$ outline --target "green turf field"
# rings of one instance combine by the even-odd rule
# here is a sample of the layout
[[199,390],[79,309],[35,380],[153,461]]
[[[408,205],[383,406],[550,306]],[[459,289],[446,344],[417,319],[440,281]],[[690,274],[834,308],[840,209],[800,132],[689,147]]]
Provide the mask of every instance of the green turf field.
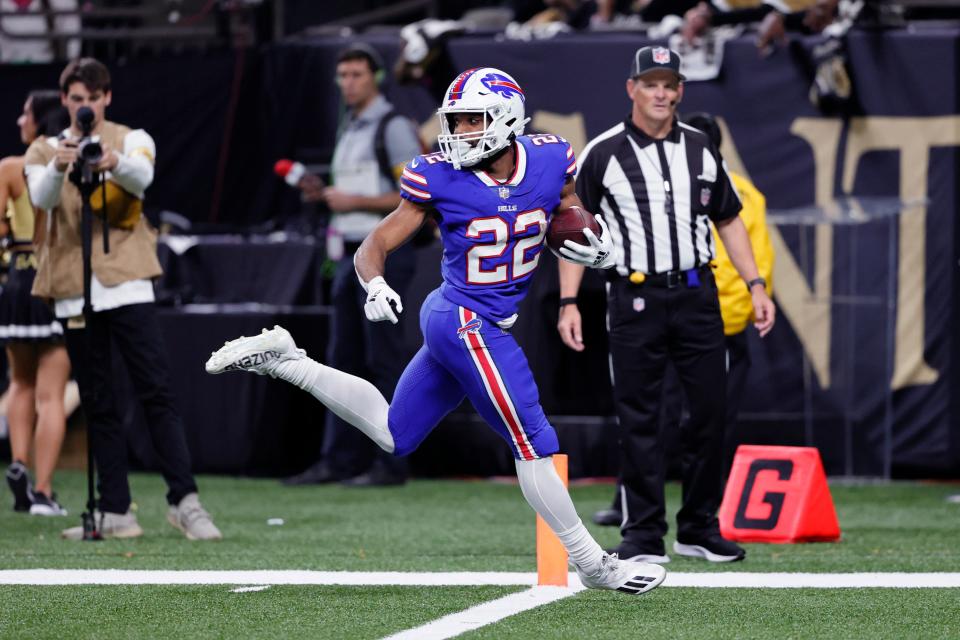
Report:
[[[79,522],[85,483],[81,473],[59,473],[58,491],[71,516],[45,520],[0,509],[0,569],[297,569],[367,571],[535,571],[533,516],[516,485],[490,482],[417,481],[399,489],[346,489],[338,486],[283,488],[276,481],[201,477],[201,497],[227,538],[219,543],[190,543],[164,521],[163,482],[155,475],[132,475],[133,490],[145,536],[139,540],[84,543],[59,540],[59,529]],[[232,593],[229,585],[165,586],[0,586],[0,638],[245,637],[378,638],[523,589],[500,586],[468,587],[274,586],[260,592]],[[717,589],[664,587],[637,599],[609,592],[584,592],[466,634],[466,638],[960,638],[960,589]],[[832,487],[844,538],[839,544],[747,545],[747,562],[719,566],[678,557],[667,567],[670,572],[742,571],[767,572],[960,572],[960,504],[947,503],[946,496],[960,492],[958,485],[899,483]],[[573,486],[573,498],[584,517],[609,503],[611,485]],[[617,530],[590,526],[602,545],[615,544]],[[668,487],[671,513],[678,507],[679,487]],[[284,518],[284,526],[267,526],[267,518]]]

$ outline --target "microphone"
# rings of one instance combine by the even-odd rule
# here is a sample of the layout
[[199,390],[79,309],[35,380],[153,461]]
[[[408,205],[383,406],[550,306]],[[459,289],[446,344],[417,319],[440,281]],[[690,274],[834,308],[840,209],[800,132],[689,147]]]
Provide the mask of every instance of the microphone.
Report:
[[278,176],[284,179],[287,184],[293,187],[297,187],[301,180],[306,174],[306,168],[302,163],[286,159],[279,159],[274,166],[274,173]]
[[77,123],[84,136],[89,136],[93,127],[94,113],[90,107],[84,106],[79,108],[76,115]]

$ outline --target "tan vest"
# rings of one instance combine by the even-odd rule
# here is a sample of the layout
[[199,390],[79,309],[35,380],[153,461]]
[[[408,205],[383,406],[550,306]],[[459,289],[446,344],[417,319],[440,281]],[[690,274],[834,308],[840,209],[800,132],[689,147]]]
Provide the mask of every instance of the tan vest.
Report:
[[[156,277],[163,274],[156,253],[157,233],[144,216],[139,215],[142,202],[112,182],[107,182],[107,214],[113,224],[109,225],[109,254],[103,253],[102,226],[99,216],[93,216],[92,271],[104,286],[114,286],[129,281]],[[38,230],[36,251],[38,266],[32,292],[35,296],[57,299],[63,299],[83,295],[81,237],[81,198],[78,188],[65,177],[59,204],[52,211],[49,232],[45,229]],[[55,148],[42,138],[33,142],[25,155],[25,165],[48,165],[55,155]],[[125,137],[131,130],[127,127],[104,120],[100,132],[101,142],[122,151]],[[90,199],[95,211],[100,212],[102,205],[102,194],[98,187]],[[43,215],[38,221],[45,221],[47,216]]]

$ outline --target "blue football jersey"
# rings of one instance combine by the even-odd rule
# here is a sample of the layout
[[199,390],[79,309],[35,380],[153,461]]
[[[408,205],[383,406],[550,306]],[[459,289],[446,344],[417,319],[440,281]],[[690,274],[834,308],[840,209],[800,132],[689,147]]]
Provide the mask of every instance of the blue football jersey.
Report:
[[415,203],[432,207],[438,212],[443,251],[441,294],[449,300],[496,321],[508,318],[515,314],[528,289],[543,249],[545,234],[550,217],[559,204],[561,191],[566,181],[576,175],[576,160],[568,142],[555,135],[520,136],[516,143],[516,164],[513,174],[501,183],[483,171],[468,169],[456,170],[439,153],[417,156],[404,168],[400,183],[401,196]]

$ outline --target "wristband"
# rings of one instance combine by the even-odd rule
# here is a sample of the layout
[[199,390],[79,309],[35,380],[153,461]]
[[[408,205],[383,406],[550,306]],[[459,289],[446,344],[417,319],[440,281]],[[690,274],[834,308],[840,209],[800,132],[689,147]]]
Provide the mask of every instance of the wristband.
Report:
[[767,282],[763,277],[757,277],[747,282],[746,284],[748,291],[751,291],[753,286],[759,284],[766,288]]
[[362,278],[357,274],[358,279],[359,279],[362,286],[366,292],[369,292],[371,286],[375,286],[386,285],[386,282],[383,276],[376,276],[368,282],[364,282]]
[[561,297],[559,301],[559,307],[562,309],[564,306],[572,304],[572,305],[576,306],[577,302],[577,297]]

